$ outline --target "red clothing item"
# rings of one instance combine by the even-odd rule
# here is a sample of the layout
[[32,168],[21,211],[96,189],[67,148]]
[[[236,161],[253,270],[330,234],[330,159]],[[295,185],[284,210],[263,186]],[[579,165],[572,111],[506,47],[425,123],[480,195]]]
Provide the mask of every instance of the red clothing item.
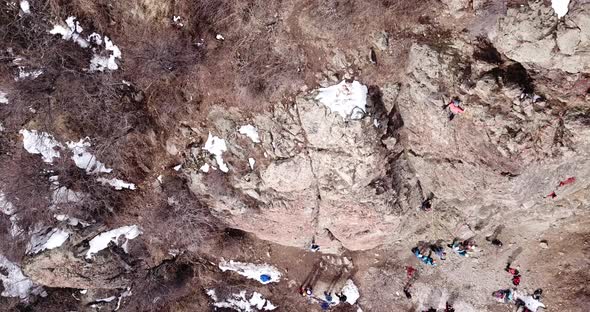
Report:
[[546,196],[547,199],[547,197],[556,198],[557,196],[558,195],[554,192],[551,193]]
[[513,277],[512,281],[515,286],[518,286],[520,284],[521,276],[519,275],[517,275]]
[[463,109],[456,105],[452,102],[449,104],[449,108],[451,112],[455,114],[459,114],[464,113],[464,109]]
[[408,279],[411,279],[416,271],[417,270],[412,267],[413,266],[410,266],[406,267],[406,270]]
[[506,271],[510,273],[512,275],[519,275],[519,271],[517,269],[511,268],[507,268]]
[[574,177],[569,177],[569,178],[563,181],[560,181],[558,188],[559,187],[560,187],[574,183],[576,180],[576,178]]

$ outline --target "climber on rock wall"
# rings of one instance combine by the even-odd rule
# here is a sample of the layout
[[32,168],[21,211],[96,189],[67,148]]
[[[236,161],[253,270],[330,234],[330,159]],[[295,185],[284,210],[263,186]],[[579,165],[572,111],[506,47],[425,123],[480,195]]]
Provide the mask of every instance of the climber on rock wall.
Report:
[[449,120],[453,120],[456,115],[464,113],[464,109],[459,105],[461,105],[461,101],[456,97],[455,97],[447,104],[443,106],[443,110],[449,108]]

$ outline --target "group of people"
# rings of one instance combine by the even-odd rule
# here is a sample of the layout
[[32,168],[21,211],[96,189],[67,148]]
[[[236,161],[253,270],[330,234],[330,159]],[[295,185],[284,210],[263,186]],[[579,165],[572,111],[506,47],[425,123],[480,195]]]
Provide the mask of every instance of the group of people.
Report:
[[347,298],[345,294],[338,292],[334,294],[338,300],[335,299],[331,292],[323,291],[323,296],[319,297],[314,294],[311,286],[302,286],[299,291],[302,296],[318,301],[320,305],[323,310],[327,310],[333,305],[346,302]]
[[[517,307],[517,312],[537,312],[538,307],[546,307],[540,301],[542,293],[542,289],[536,289],[532,295],[519,293],[516,288],[509,288],[507,289],[501,289],[492,293],[492,296],[497,300],[504,303],[515,303]],[[521,276],[520,271],[516,268],[511,267],[511,263],[509,261],[504,270],[512,275],[512,282],[514,286],[519,286],[521,281]]]
[[544,304],[540,302],[542,294],[542,289],[536,289],[532,295],[519,293],[516,288],[509,288],[507,289],[501,289],[493,292],[492,295],[497,300],[504,303],[514,303],[517,307],[517,312],[537,312],[539,307],[545,308]]
[[[441,245],[440,241],[432,244],[423,242],[419,242],[417,246],[411,249],[412,253],[422,262],[428,265],[435,266],[437,265],[436,261],[432,256],[432,254],[436,255],[440,260],[446,260],[446,253],[443,246]],[[457,254],[464,257],[468,257],[473,254],[476,250],[476,245],[473,239],[462,240],[455,238],[452,243],[447,245],[450,248]]]
[[[340,282],[344,280],[349,273],[348,269],[344,267],[341,267],[337,275],[332,276],[332,280],[328,285],[322,286],[320,291],[316,294],[313,288],[315,287],[323,273],[326,266],[323,259],[314,264],[311,270],[299,288],[299,294],[307,299],[311,302],[320,304],[322,310],[328,310],[333,306],[346,302],[348,298],[345,294],[344,287],[342,290],[334,292]],[[313,239],[310,248],[312,252],[316,252],[320,249]]]
[[[447,302],[446,302],[445,309],[444,308],[443,312],[456,312],[451,303]],[[438,311],[434,308],[430,308],[427,310],[422,311],[424,312],[436,312]]]

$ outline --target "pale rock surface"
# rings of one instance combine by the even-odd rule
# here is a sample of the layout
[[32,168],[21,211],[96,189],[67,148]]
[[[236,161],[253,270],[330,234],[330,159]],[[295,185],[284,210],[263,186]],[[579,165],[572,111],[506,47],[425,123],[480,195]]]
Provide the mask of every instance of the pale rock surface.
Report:
[[[25,275],[29,277],[38,284],[49,287],[85,289],[118,289],[123,288],[129,285],[128,277],[124,275],[125,269],[121,267],[119,263],[115,261],[104,261],[102,260],[94,265],[90,265],[82,259],[84,257],[75,257],[70,251],[66,250],[54,249],[36,255],[27,259],[23,264],[22,269]],[[88,276],[94,277],[89,280]]]
[[500,52],[504,53],[508,57],[530,68],[550,70],[561,70],[571,73],[590,73],[590,6],[586,5],[576,6],[569,12],[565,23],[557,23],[558,18],[554,13],[552,8],[540,2],[532,2],[527,9],[509,8],[506,16],[500,19],[496,27],[489,32],[488,36]]

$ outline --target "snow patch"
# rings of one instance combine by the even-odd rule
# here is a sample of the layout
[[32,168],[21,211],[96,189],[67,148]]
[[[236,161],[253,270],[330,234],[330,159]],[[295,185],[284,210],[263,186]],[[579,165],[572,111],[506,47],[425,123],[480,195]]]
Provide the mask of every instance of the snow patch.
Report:
[[254,158],[250,158],[248,159],[249,165],[252,171],[254,168],[254,164],[255,166],[256,160]]
[[563,17],[567,14],[569,10],[568,5],[569,7],[570,0],[552,0],[552,7],[555,12],[559,18]]
[[209,133],[208,138],[205,144],[204,149],[210,153],[214,155],[217,164],[220,170],[224,172],[228,172],[229,170],[227,166],[224,162],[222,156],[223,152],[227,151],[227,146],[225,140],[218,137],[214,136]]
[[126,247],[128,240],[131,240],[137,237],[142,233],[136,225],[131,225],[129,226],[125,226],[102,233],[94,237],[89,243],[90,247],[86,254],[86,259],[91,259],[93,255],[106,248],[107,248],[109,243],[112,242],[117,243],[119,237],[124,236],[126,241],[122,244],[124,249],[127,253]]
[[86,174],[108,173],[112,172],[112,169],[108,168],[104,164],[97,160],[95,156],[88,152],[86,149],[91,146],[90,142],[88,137],[77,142],[67,142],[66,144],[73,154],[71,158],[75,163],[78,168],[86,170]]
[[12,203],[8,201],[8,200],[5,195],[1,190],[0,193],[0,211],[5,214],[11,216],[9,215],[13,215],[16,211],[16,210]]
[[52,163],[53,158],[60,158],[60,153],[55,149],[58,147],[62,147],[60,143],[55,140],[53,136],[47,133],[43,132],[39,132],[36,130],[30,130],[23,129],[18,132],[23,135],[23,145],[26,151],[32,154],[38,154],[42,155],[43,162]]
[[[59,35],[65,40],[76,42],[81,48],[89,48],[92,43],[95,47],[92,48],[94,54],[90,62],[89,70],[92,72],[95,71],[114,70],[119,69],[116,60],[121,58],[121,50],[106,36],[102,37],[100,34],[94,33],[90,34],[87,38],[83,38],[81,34],[83,29],[75,16],[71,16],[66,19],[66,26],[56,24],[49,32],[50,34]],[[104,42],[104,51],[98,52],[96,46],[102,46]]]
[[247,125],[242,126],[238,129],[239,133],[245,135],[249,138],[250,138],[252,142],[256,143],[260,143],[261,142],[259,136],[257,128],[249,124]]
[[87,39],[89,42],[99,46],[102,45],[103,42],[102,37],[100,34],[93,32],[93,33],[89,35]]
[[73,16],[69,16],[66,20],[66,26],[60,25],[54,25],[53,29],[48,32],[53,35],[61,35],[62,39],[69,41],[73,41],[83,48],[88,48],[90,43],[81,36],[83,29],[80,24],[77,20],[77,18]]
[[[247,277],[247,278],[256,280],[263,284],[266,284],[274,282],[279,282],[282,274],[273,266],[266,264],[256,264],[239,262],[230,260],[229,262],[224,260],[219,263],[219,267],[223,272],[228,271],[234,271],[243,276]],[[262,279],[263,274],[267,279],[267,280]]]
[[213,301],[215,301],[212,306],[219,308],[227,308],[243,312],[249,312],[261,310],[271,311],[277,308],[277,306],[273,305],[269,300],[264,298],[261,294],[257,292],[253,292],[249,300],[245,290],[239,293],[235,293],[231,295],[223,301],[219,301],[219,300],[214,289],[210,289],[206,292]]
[[103,184],[103,185],[108,184],[112,186],[117,190],[128,189],[133,190],[137,189],[136,188],[135,184],[123,181],[123,180],[115,178],[108,179],[103,177],[99,177],[98,179],[97,177],[97,181]]
[[210,166],[207,162],[206,164],[205,164],[202,166],[200,168],[201,171],[207,173],[209,172]]
[[34,234],[31,239],[27,248],[27,254],[36,254],[45,250],[49,250],[60,247],[69,237],[70,233],[61,229],[55,228],[50,231],[46,233],[40,234]]
[[346,283],[342,289],[341,292],[343,294],[347,297],[347,302],[352,305],[356,303],[356,301],[360,298],[360,294],[358,289],[357,287],[351,279],[348,279]]
[[21,0],[20,3],[20,7],[24,14],[30,14],[30,5],[28,1],[26,0]]
[[18,265],[10,261],[2,255],[0,255],[0,273],[0,280],[2,283],[4,289],[0,295],[4,297],[18,297],[25,300],[30,294],[43,294],[43,289],[35,284],[27,277],[23,273]]
[[216,37],[216,39],[221,41],[225,40],[224,36],[220,35],[222,34],[217,34]]
[[315,99],[330,109],[333,113],[337,113],[345,119],[348,118],[355,120],[362,119],[365,114],[368,90],[366,86],[361,84],[358,81],[348,82],[344,79],[341,83],[325,88],[320,88],[318,94]]
[[127,287],[126,291],[123,292],[118,298],[117,305],[114,310],[114,311],[118,311],[121,306],[122,299],[125,297],[130,297],[132,294],[131,288],[129,287]]
[[107,302],[105,303],[111,302],[117,299],[117,297],[115,296],[110,296],[110,297],[98,299],[93,302]]
[[10,232],[12,237],[15,237],[19,235],[24,231],[18,224],[19,219],[17,215],[15,215],[16,209],[11,202],[9,202],[4,193],[0,190],[0,212],[8,216],[11,223],[11,230]]
[[178,26],[179,27],[184,27],[184,23],[182,23],[182,17],[180,16],[175,16],[177,15],[173,16],[172,20],[174,25]]
[[66,222],[69,224],[67,225],[75,226],[73,227],[80,225],[83,227],[87,227],[91,224],[90,223],[83,221],[77,218],[68,216],[69,215],[61,214],[57,214],[53,216],[57,219],[55,220],[57,220],[61,222]]
[[118,46],[114,45],[110,39],[106,36],[104,37],[105,47],[106,51],[112,52],[107,56],[101,55],[95,53],[91,61],[90,67],[90,71],[103,71],[106,69],[113,70],[117,70],[118,66],[116,60],[121,58],[121,52]]
[[38,69],[36,70],[25,70],[24,66],[19,66],[18,68],[19,72],[18,76],[13,80],[18,81],[26,79],[35,79],[41,75],[42,73],[43,75],[43,70]]
[[7,94],[5,92],[1,91],[0,92],[0,104],[7,104],[10,102],[8,101]]

